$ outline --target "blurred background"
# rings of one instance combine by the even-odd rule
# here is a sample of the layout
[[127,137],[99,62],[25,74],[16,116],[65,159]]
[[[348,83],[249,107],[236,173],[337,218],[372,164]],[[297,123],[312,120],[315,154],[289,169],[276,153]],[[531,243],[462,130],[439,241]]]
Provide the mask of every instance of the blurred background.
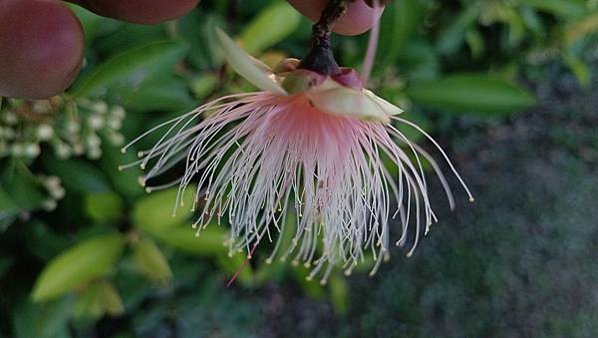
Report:
[[[175,191],[146,194],[138,184],[139,168],[118,172],[118,165],[132,161],[136,151],[122,155],[119,147],[150,127],[220,95],[252,89],[225,66],[215,41],[214,26],[225,28],[247,50],[272,66],[286,57],[302,57],[309,47],[311,23],[281,0],[228,1],[216,0],[206,2],[181,20],[154,26],[141,26],[105,19],[73,6],[86,32],[86,64],[80,77],[68,92],[47,101],[1,100],[0,120],[0,337],[454,337],[598,337],[598,207],[598,76],[598,0],[395,0],[382,16],[380,46],[370,87],[378,94],[406,109],[405,117],[424,127],[444,146],[477,198],[473,205],[457,190],[457,209],[450,213],[438,184],[432,183],[432,197],[440,219],[410,259],[400,247],[392,250],[392,259],[372,278],[365,266],[348,278],[336,270],[327,285],[305,281],[307,269],[287,264],[264,265],[269,249],[263,246],[230,289],[225,283],[241,265],[246,255],[228,258],[222,242],[226,231],[215,225],[197,239],[190,225],[191,213],[171,217]],[[359,68],[368,41],[367,36],[334,38],[334,47],[341,65]],[[412,139],[426,145],[418,134],[410,134]]]

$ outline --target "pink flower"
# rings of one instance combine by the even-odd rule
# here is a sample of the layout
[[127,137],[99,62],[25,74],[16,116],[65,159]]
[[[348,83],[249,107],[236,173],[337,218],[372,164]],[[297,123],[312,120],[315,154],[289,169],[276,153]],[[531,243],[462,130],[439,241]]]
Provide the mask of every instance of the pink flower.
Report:
[[[431,224],[437,220],[430,203],[422,161],[427,161],[435,171],[445,189],[451,207],[455,204],[445,178],[436,163],[428,153],[408,139],[393,123],[409,126],[424,134],[438,149],[469,195],[467,188],[438,144],[415,124],[398,116],[402,110],[364,89],[354,71],[347,69],[334,78],[295,68],[297,62],[289,59],[273,71],[241,50],[223,33],[219,31],[219,38],[229,62],[237,72],[263,91],[237,94],[220,98],[152,129],[132,142],[158,130],[167,130],[150,150],[140,152],[141,159],[134,164],[148,170],[140,182],[145,186],[180,162],[185,162],[185,172],[173,182],[158,186],[147,186],[148,191],[179,186],[179,203],[189,185],[198,185],[193,206],[202,212],[194,224],[198,235],[207,225],[226,223],[230,226],[229,246],[231,254],[239,250],[253,251],[253,247],[264,240],[276,243],[267,263],[277,255],[313,267],[309,279],[321,274],[324,283],[334,266],[342,264],[348,274],[370,251],[376,262],[372,274],[389,254],[391,243],[405,244],[409,227],[415,226],[415,241],[408,255],[413,253],[423,227],[427,233]],[[291,215],[297,215],[291,247],[279,253],[281,233]],[[398,216],[403,236],[391,239],[390,220]],[[384,166],[385,159],[392,161],[399,170],[393,174]]]

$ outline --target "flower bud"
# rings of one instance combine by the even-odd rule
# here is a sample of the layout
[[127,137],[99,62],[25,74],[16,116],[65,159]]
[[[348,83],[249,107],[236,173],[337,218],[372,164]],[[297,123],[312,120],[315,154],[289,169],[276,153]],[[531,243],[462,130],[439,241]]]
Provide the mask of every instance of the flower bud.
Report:
[[50,140],[54,135],[54,130],[52,126],[46,124],[42,124],[37,127],[37,129],[36,133],[39,140],[44,141]]
[[88,126],[93,130],[98,130],[104,127],[105,123],[104,119],[102,116],[98,115],[92,115],[88,118],[87,122]]
[[121,120],[125,118],[126,113],[123,107],[119,106],[113,106],[110,111],[110,113],[109,113],[111,117],[121,119]]
[[105,102],[99,101],[91,104],[91,110],[100,114],[106,114],[108,111],[108,106]]
[[34,158],[38,156],[40,156],[39,155],[41,151],[39,144],[35,143],[30,143],[25,146],[24,151],[25,156],[29,157],[30,158]]

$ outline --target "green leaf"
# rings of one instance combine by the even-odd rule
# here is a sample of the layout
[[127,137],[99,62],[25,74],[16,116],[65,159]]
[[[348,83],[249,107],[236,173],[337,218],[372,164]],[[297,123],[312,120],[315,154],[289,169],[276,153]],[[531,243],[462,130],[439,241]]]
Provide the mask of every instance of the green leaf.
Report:
[[330,292],[330,299],[334,309],[338,314],[344,314],[348,311],[349,305],[349,288],[345,279],[337,273],[332,275],[329,282]]
[[138,177],[142,175],[141,169],[137,166],[123,170],[118,170],[118,167],[123,164],[131,163],[137,161],[136,151],[129,151],[123,154],[119,148],[108,145],[102,148],[103,154],[99,161],[99,165],[103,172],[110,180],[112,185],[117,192],[127,197],[137,197],[144,194],[144,190],[138,183]]
[[78,297],[74,307],[74,315],[77,317],[86,317],[94,319],[98,319],[106,314],[114,316],[121,315],[124,311],[124,306],[116,288],[112,284],[102,280],[100,280],[89,285]]
[[43,270],[36,282],[32,295],[33,300],[36,302],[46,301],[60,296],[70,291],[76,286],[87,283],[95,278],[104,275],[115,263],[121,255],[125,245],[125,239],[119,234],[111,234],[93,237],[68,249],[49,262]]
[[311,273],[311,268],[307,268],[301,264],[299,266],[293,267],[291,271],[295,278],[297,282],[304,292],[309,296],[315,299],[319,299],[320,300],[325,299],[326,293],[323,285],[319,281],[315,280],[307,280],[307,276]]
[[436,80],[415,82],[407,88],[406,94],[415,102],[420,105],[438,109],[462,113],[473,113],[481,116],[492,117],[503,117],[526,109],[535,104],[535,98],[525,90],[502,79],[482,74],[458,74]]
[[101,280],[98,295],[105,310],[106,314],[113,316],[117,316],[124,313],[124,307],[121,298],[116,289],[112,284]]
[[65,297],[65,298],[42,304],[35,304],[27,300],[19,305],[14,311],[13,316],[14,329],[16,338],[71,338],[68,326],[68,320],[72,313],[74,297]]
[[123,208],[123,202],[119,195],[109,192],[107,193],[98,193],[86,195],[84,205],[87,215],[93,220],[97,222],[105,222],[113,220],[117,218],[122,214]]
[[67,4],[71,11],[73,11],[79,21],[80,22],[84,32],[86,43],[88,46],[94,38],[102,22],[108,19],[95,14],[84,8],[80,6],[72,4]]
[[38,220],[33,220],[24,225],[23,229],[27,235],[26,246],[30,253],[40,260],[47,261],[67,248],[72,243],[66,235],[65,237],[63,233],[58,232],[55,226],[51,227]]
[[105,309],[103,308],[99,294],[100,289],[99,284],[95,282],[86,287],[84,291],[77,296],[77,299],[73,309],[74,316],[78,318],[86,318],[98,319],[105,314]]
[[562,16],[566,18],[577,18],[581,17],[587,13],[587,8],[583,0],[521,0],[522,4],[530,6],[557,16]]
[[442,31],[437,41],[437,50],[442,54],[450,54],[455,52],[462,46],[465,41],[465,37],[466,33],[471,26],[474,25],[479,15],[480,9],[478,6],[470,6],[463,10],[459,15],[451,24]]
[[43,201],[47,198],[40,185],[37,178],[31,172],[24,163],[17,161],[5,171],[0,174],[0,219],[10,216],[22,211],[27,211],[35,209],[39,207]]
[[465,39],[470,50],[472,55],[475,59],[479,59],[484,53],[486,48],[484,38],[476,27],[472,27],[467,31]]
[[[216,12],[212,11],[208,11],[196,10],[177,20],[175,34],[186,42],[191,47],[187,57],[189,63],[193,68],[204,71],[210,69],[215,69],[221,67],[224,60],[216,37],[214,33],[214,27],[226,27],[226,20]],[[203,5],[199,8],[205,8]]]
[[134,249],[134,258],[137,265],[145,275],[154,281],[161,283],[167,282],[172,279],[172,271],[166,258],[157,245],[152,241],[148,239],[141,239],[136,245]]
[[567,27],[564,33],[566,45],[570,46],[583,37],[592,33],[598,32],[598,12],[593,14],[589,15],[580,20],[577,20],[573,23]]
[[203,74],[192,81],[191,86],[192,91],[195,97],[202,99],[206,97],[212,93],[217,87],[219,83],[219,78],[214,74]]
[[171,41],[165,41],[163,42],[158,42],[135,48],[113,57],[79,82],[73,92],[74,95],[87,97],[92,96],[108,95],[112,94],[118,97],[124,92],[134,92],[139,90],[148,83],[153,81],[158,82],[161,76],[172,74],[174,66],[183,58],[189,48],[180,43]]
[[249,263],[244,263],[247,259],[247,252],[242,252],[234,255],[233,257],[223,254],[217,256],[217,261],[219,265],[222,270],[229,273],[231,279],[237,272],[241,271],[235,280],[235,281],[240,283],[246,287],[254,287],[254,274],[253,269]]
[[199,237],[195,236],[196,231],[188,227],[181,227],[162,232],[154,235],[159,240],[172,247],[178,249],[187,253],[199,255],[203,256],[223,254],[228,252],[228,248],[224,244],[227,238],[227,231],[216,225],[212,225],[205,229],[201,230]]
[[251,22],[242,32],[239,39],[242,45],[247,52],[251,54],[259,54],[268,48],[281,41],[295,31],[299,25],[301,18],[300,14],[285,2],[274,2],[273,4],[260,11],[260,15]]
[[176,213],[172,214],[177,201],[178,188],[174,188],[153,193],[141,199],[135,204],[132,216],[132,220],[135,226],[151,234],[156,234],[161,233],[187,222],[192,214],[191,207],[195,200],[195,189],[189,187],[179,203],[184,202],[185,206],[178,206]]
[[189,110],[197,104],[191,97],[186,84],[182,79],[171,76],[167,76],[159,81],[146,82],[140,85],[138,89],[133,91],[124,91],[120,93],[120,104],[129,111],[147,112],[148,111],[180,111]]
[[591,84],[592,77],[592,73],[589,66],[581,59],[571,53],[568,53],[563,57],[566,64],[571,70],[577,79],[580,85],[585,88],[589,88]]
[[21,209],[6,191],[5,192],[1,186],[0,189],[0,220],[6,219],[11,217],[18,213]]
[[410,79],[415,80],[428,80],[437,78],[440,71],[440,62],[438,54],[435,50],[432,45],[421,39],[417,39],[410,42],[407,46],[404,52],[400,55],[399,62]]
[[426,13],[426,8],[419,0],[398,0],[386,8],[384,14],[381,19],[381,24],[379,48],[379,53],[384,65],[394,64],[399,56],[405,52],[407,44],[417,31],[418,27],[421,25]]
[[9,257],[0,257],[0,279],[3,277],[6,272],[10,269],[13,264],[13,258]]
[[68,191],[82,193],[101,193],[111,191],[111,188],[103,172],[89,162],[77,159],[71,159],[67,161],[59,160],[50,156],[46,156],[43,161],[48,171],[60,177],[63,185]]

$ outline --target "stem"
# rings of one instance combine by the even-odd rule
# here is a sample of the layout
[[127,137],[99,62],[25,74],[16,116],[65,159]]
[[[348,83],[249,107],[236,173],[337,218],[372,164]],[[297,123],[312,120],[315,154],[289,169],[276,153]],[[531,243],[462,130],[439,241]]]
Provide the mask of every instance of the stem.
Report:
[[331,32],[335,24],[338,20],[346,11],[350,0],[330,0],[323,11],[320,20],[312,27],[312,36],[313,42],[311,50],[302,60],[298,66],[299,69],[305,69],[313,71],[323,75],[337,75],[341,72],[330,47],[330,38]]
[[[373,22],[375,22],[374,26],[370,29],[367,51],[364,60],[361,73],[361,80],[365,86],[369,80],[373,67],[375,61],[379,37],[380,29],[380,21],[377,15],[375,10],[371,12],[373,12],[374,19]],[[372,7],[375,9],[378,7],[380,2],[377,0],[372,0]]]

